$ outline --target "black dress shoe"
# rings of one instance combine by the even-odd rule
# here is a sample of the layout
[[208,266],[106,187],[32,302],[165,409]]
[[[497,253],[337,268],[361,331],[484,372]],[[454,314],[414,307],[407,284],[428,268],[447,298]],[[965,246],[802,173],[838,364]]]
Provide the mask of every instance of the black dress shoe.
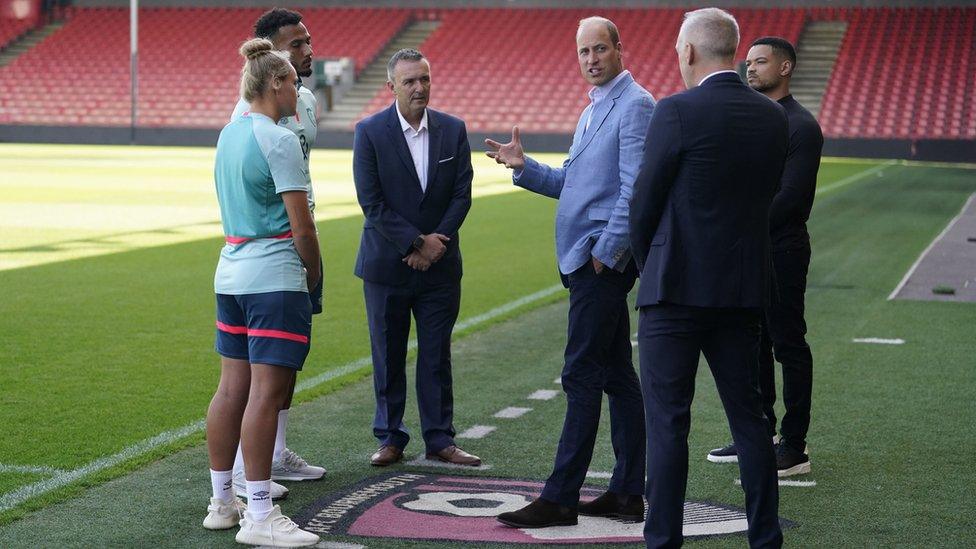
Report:
[[625,521],[640,522],[644,520],[645,506],[643,497],[638,495],[628,495],[618,494],[608,491],[593,500],[579,504],[578,511],[579,515],[617,518]]
[[499,522],[508,526],[518,528],[540,528],[552,526],[561,526],[578,525],[577,510],[538,498],[528,505],[517,511],[502,513],[496,517]]

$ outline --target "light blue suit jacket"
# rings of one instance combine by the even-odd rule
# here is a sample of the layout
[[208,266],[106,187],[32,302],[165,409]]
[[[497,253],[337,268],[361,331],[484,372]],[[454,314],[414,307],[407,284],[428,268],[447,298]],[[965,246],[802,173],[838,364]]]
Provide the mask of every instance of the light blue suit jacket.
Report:
[[[524,170],[513,179],[515,184],[528,190],[559,200],[556,218],[556,247],[559,270],[564,274],[572,273],[596,256],[603,264],[622,272],[631,258],[629,232],[629,205],[634,181],[640,168],[646,133],[655,102],[651,94],[638,84],[627,73],[595,108],[591,104],[583,111],[576,129],[569,155],[561,168],[553,168],[526,157]],[[588,130],[585,124],[592,108],[593,112]]]

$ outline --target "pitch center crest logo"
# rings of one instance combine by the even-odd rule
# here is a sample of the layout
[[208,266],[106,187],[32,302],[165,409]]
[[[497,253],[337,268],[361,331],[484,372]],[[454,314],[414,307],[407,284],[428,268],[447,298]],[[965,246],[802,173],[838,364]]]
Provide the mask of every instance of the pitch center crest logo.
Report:
[[[579,516],[579,525],[536,529],[507,528],[494,519],[499,513],[521,509],[540,494],[544,483],[511,479],[455,476],[402,472],[372,477],[354,486],[317,500],[293,517],[303,529],[323,535],[343,535],[379,538],[529,544],[642,543],[643,522],[629,523],[607,518]],[[685,502],[684,536],[691,537],[741,533],[747,530],[746,515],[742,510],[705,502]],[[583,500],[598,496],[605,489],[585,486],[581,493]]]

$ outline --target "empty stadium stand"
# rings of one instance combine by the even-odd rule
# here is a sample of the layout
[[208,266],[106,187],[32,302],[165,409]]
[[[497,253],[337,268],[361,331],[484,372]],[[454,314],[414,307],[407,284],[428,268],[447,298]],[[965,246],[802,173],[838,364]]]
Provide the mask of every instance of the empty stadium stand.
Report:
[[[812,23],[837,22],[839,49],[810,65],[825,67],[816,85],[802,87],[829,138],[912,139],[976,139],[976,8],[732,8],[743,33],[737,57],[743,59],[750,42],[759,35],[775,34],[797,42]],[[312,34],[317,57],[352,56],[358,73],[374,63],[385,64],[378,54],[413,21],[427,20],[440,22],[421,45],[433,64],[433,106],[463,116],[473,132],[507,132],[515,122],[529,133],[571,134],[579,112],[585,107],[587,85],[580,76],[572,46],[576,22],[594,10],[564,9],[407,9],[311,8],[302,10]],[[0,124],[129,126],[128,10],[118,8],[72,8],[63,27],[0,70]],[[240,60],[236,52],[262,8],[147,8],[140,11],[139,126],[166,128],[221,128],[237,95]],[[673,47],[684,9],[600,9],[620,26],[626,64],[637,80],[659,98],[682,90]],[[368,86],[357,91],[362,111],[339,121],[337,126],[349,131],[357,118],[387,105],[391,99],[378,80],[371,100]],[[19,32],[0,25],[0,39]],[[24,74],[43,75],[24,86]]]
[[[124,126],[130,125],[129,10],[113,9],[70,9],[62,29],[5,67],[0,68],[0,124]],[[190,8],[142,9],[140,15],[139,98],[139,126],[221,128],[236,102],[241,62],[237,50],[263,9]],[[360,70],[409,19],[407,10],[354,9],[307,10],[303,14],[312,35],[317,56],[351,56]],[[23,73],[32,75],[30,87],[21,85]]]
[[[593,14],[591,10],[541,9],[465,9],[429,11],[420,16],[441,19],[441,25],[421,47],[433,65],[432,103],[442,110],[462,114],[470,128],[482,132],[503,132],[511,129],[512,124],[519,123],[525,131],[545,133],[573,133],[580,111],[586,106],[588,84],[582,79],[574,52],[576,21]],[[658,98],[684,89],[676,63],[674,45],[684,9],[611,9],[600,12],[618,23],[625,54],[625,65],[643,85]],[[799,10],[747,10],[733,10],[740,23],[743,44],[737,54],[744,58],[748,43],[769,30],[795,41],[803,27],[803,12]],[[362,114],[372,112],[390,103],[389,94],[380,91]]]
[[820,121],[826,137],[975,139],[976,135],[976,55],[976,9],[970,8],[882,8],[810,10],[812,19],[845,19],[849,26],[825,95]]
[[33,20],[5,18],[0,17],[0,51],[4,48],[11,42],[29,30],[34,25]]

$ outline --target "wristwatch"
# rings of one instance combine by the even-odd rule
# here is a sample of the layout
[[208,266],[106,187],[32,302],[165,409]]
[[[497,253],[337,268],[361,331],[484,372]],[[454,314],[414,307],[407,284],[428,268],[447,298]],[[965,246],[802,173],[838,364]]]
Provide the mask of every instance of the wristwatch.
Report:
[[412,244],[412,247],[418,250],[422,249],[424,245],[424,236],[422,235],[418,235],[415,239]]

